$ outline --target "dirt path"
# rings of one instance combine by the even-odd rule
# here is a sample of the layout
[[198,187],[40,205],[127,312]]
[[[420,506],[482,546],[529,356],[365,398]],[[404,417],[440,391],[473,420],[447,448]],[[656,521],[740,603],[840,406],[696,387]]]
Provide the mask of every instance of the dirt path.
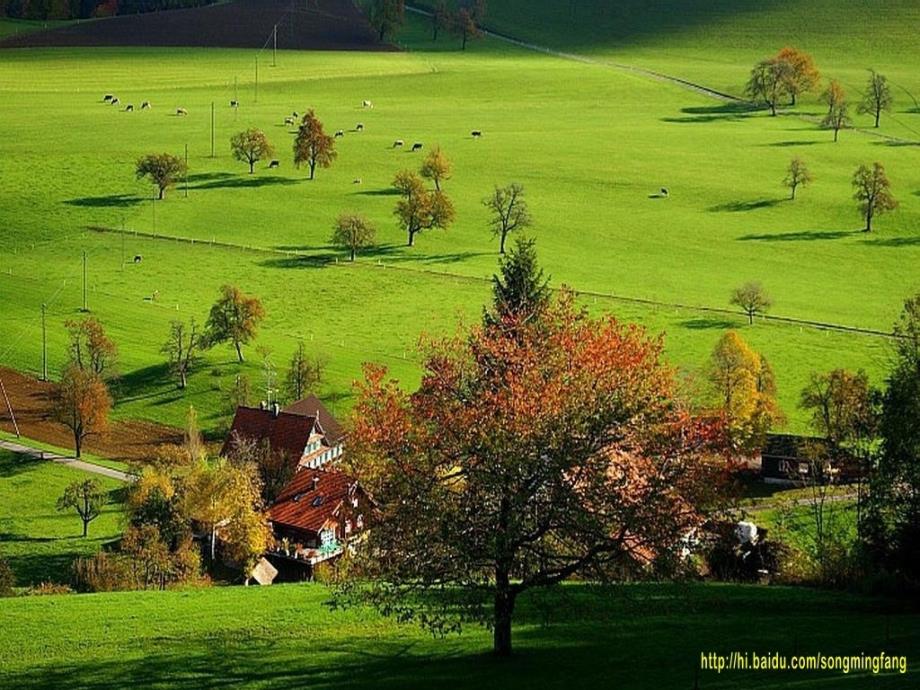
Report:
[[35,449],[15,442],[0,440],[0,448],[16,453],[69,466],[75,469],[103,476],[125,482],[131,482],[135,480],[135,476],[125,472],[70,457]]
[[[54,384],[37,380],[12,369],[0,366],[0,378],[9,397],[20,433],[25,437],[62,448],[70,448],[73,444],[73,438],[69,429],[52,418],[50,410]],[[158,446],[170,443],[181,443],[183,435],[181,430],[154,423],[132,420],[111,422],[108,431],[101,435],[87,437],[84,447],[86,452],[110,459],[128,462],[137,462],[154,457]],[[0,396],[0,429],[10,433],[15,433],[10,415],[4,400]]]

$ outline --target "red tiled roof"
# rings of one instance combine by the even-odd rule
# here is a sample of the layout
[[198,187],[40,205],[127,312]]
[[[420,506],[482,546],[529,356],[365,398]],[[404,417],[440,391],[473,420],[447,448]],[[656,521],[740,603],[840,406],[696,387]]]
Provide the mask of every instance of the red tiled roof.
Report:
[[320,425],[325,433],[330,445],[336,445],[341,441],[345,434],[343,427],[324,406],[320,400],[314,395],[310,395],[305,398],[294,403],[284,408],[284,412],[294,414],[318,417]]
[[[339,506],[349,498],[349,488],[355,485],[355,480],[344,473],[334,470],[303,469],[295,474],[294,478],[283,488],[275,502],[269,510],[270,520],[275,524],[315,533],[319,532],[325,523],[334,517]],[[314,489],[314,478],[318,480]]]
[[222,455],[229,453],[231,441],[235,435],[248,439],[259,441],[268,440],[272,451],[284,453],[293,460],[299,460],[317,423],[316,417],[282,412],[277,415],[270,409],[265,409],[246,407],[238,407],[227,439],[224,444]]

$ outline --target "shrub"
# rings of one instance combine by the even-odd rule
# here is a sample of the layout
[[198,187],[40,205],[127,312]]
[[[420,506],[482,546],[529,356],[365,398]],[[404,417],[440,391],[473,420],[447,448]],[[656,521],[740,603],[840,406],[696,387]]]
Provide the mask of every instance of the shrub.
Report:
[[0,597],[10,597],[15,595],[14,589],[15,583],[15,576],[11,567],[7,561],[0,556]]
[[69,585],[50,582],[43,582],[38,585],[31,587],[25,591],[25,596],[40,596],[51,595],[70,594],[74,591]]
[[103,552],[99,552],[90,557],[77,559],[73,565],[75,589],[82,592],[105,592],[134,589],[135,582],[128,559],[120,555]]

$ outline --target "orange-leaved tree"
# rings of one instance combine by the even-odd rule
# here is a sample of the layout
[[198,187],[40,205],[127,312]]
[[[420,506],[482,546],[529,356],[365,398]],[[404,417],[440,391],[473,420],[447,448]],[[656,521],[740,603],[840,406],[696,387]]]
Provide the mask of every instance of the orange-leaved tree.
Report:
[[512,312],[493,314],[480,325],[424,346],[423,379],[415,394],[404,393],[381,366],[367,365],[358,392],[349,442],[350,467],[377,503],[374,525],[342,570],[339,598],[370,601],[382,611],[440,632],[455,630],[465,621],[478,621],[493,629],[495,653],[504,657],[512,652],[511,625],[517,597],[529,589],[553,585],[575,575],[601,580],[646,573],[665,574],[678,564],[681,540],[701,524],[715,500],[723,468],[721,423],[693,416],[675,397],[672,370],[662,362],[662,340],[612,318],[592,319],[565,293],[542,309],[538,317],[522,321]]
[[294,142],[294,162],[298,167],[305,162],[310,168],[310,180],[314,179],[317,166],[325,168],[329,168],[337,156],[334,137],[325,133],[322,123],[316,115],[311,108],[304,116]]

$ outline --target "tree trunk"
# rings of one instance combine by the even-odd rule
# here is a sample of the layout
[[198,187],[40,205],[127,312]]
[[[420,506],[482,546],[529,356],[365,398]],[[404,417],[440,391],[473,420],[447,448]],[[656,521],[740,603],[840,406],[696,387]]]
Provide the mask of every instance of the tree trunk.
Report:
[[463,33],[462,44],[462,50],[464,51],[466,50],[467,42],[468,37],[466,32]]
[[187,387],[187,374],[185,370],[180,370],[180,381],[179,388],[183,390]]
[[864,230],[864,232],[871,232],[872,220],[872,214],[871,210],[867,212],[866,217],[866,226]]
[[506,585],[500,585],[495,596],[494,615],[493,650],[495,655],[503,657],[510,657],[512,650],[512,636],[511,627],[515,598]]
[[792,185],[791,188],[791,199],[795,201],[796,195],[796,185]]
[[310,163],[310,180],[313,180],[315,175],[315,171],[316,163],[312,161]]
[[165,191],[165,187],[159,187],[159,192],[158,197],[159,201],[164,199]]
[[776,116],[777,112],[776,107],[776,105],[774,101],[770,101],[769,104],[771,112],[771,116]]
[[81,458],[82,442],[82,434],[78,431],[74,431],[75,449],[75,458]]
[[505,253],[505,246],[507,234],[506,230],[501,233],[500,246],[500,254],[504,255]]
[[792,93],[791,96],[791,101],[790,105],[793,106],[797,105],[796,104],[796,100],[797,96],[796,93]]
[[85,519],[83,519],[83,538],[86,538],[88,534],[88,527],[89,521]]
[[435,177],[434,180],[436,188],[436,191],[440,191],[439,177]]
[[414,244],[414,236],[416,231],[409,229],[408,232],[408,241],[407,246],[412,247]]
[[880,118],[880,110],[877,109],[875,115],[875,128],[879,128]]
[[210,558],[212,564],[215,560],[216,538],[216,525],[212,526],[210,541]]
[[354,247],[353,246],[350,251],[350,261],[354,263],[356,255],[356,251]]
[[839,128],[836,128],[835,126],[834,133],[834,142],[836,143],[838,140]]
[[239,341],[235,341],[234,343],[238,358],[239,363],[243,363],[244,362],[244,358],[242,354],[241,348],[241,344]]
[[251,160],[250,159],[249,165],[250,163],[250,174],[253,174],[255,161]]
[[752,311],[748,311],[749,323],[749,325],[753,325],[754,312]]

